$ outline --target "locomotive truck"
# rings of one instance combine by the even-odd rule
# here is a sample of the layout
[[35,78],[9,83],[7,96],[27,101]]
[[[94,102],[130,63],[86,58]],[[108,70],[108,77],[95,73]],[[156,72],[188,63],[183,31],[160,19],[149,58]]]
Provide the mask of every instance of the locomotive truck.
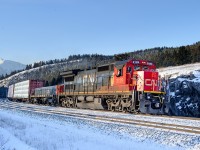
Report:
[[[69,71],[61,72],[60,75],[64,78],[64,83],[59,85],[48,87],[39,87],[34,89],[34,92],[30,93],[28,98],[30,102],[34,103],[53,104],[58,104],[64,107],[73,108],[95,109],[102,110],[107,110],[129,112],[138,112],[152,114],[164,114],[168,113],[168,102],[165,98],[165,93],[161,90],[162,86],[162,83],[160,79],[154,63],[149,61],[143,60],[132,60],[120,61],[114,63],[102,65],[95,68],[88,69],[82,70],[77,69]],[[12,97],[13,100],[16,97]]]

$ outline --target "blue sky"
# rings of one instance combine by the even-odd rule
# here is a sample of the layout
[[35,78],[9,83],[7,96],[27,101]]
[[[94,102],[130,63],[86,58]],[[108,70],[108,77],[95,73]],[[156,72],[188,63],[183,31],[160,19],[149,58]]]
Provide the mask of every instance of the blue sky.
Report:
[[27,64],[32,63],[35,61],[65,58],[72,54],[96,53],[109,55],[119,53],[132,51],[136,50],[161,46],[177,46],[191,44],[200,40],[200,1],[198,0],[0,0],[0,58],[12,60]]

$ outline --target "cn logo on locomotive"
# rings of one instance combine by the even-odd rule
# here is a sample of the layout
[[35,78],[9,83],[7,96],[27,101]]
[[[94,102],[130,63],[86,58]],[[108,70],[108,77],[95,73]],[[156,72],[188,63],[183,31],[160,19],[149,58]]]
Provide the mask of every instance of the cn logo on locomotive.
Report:
[[145,85],[148,86],[158,86],[158,81],[154,79],[145,79]]

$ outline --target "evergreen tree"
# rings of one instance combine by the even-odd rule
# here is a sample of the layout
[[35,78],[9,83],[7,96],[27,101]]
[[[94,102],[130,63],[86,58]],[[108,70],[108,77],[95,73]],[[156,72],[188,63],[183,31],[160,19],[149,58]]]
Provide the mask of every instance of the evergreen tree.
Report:
[[200,62],[200,46],[198,46],[197,51],[196,57],[198,58],[196,58],[197,62]]
[[47,81],[45,81],[45,86],[49,86],[49,82]]
[[178,51],[178,56],[179,54],[178,59],[178,64],[181,65],[188,63],[189,63],[190,59],[190,55],[191,57],[190,52],[188,49],[187,50],[185,46],[181,46]]
[[59,75],[56,80],[56,84],[61,84],[62,82],[62,76]]
[[54,76],[51,81],[51,85],[50,83],[51,86],[56,85],[56,80]]

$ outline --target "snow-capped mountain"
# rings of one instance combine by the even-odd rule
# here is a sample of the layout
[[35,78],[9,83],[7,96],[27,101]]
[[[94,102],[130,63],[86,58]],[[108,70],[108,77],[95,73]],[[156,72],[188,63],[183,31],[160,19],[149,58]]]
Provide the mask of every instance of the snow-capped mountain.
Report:
[[0,58],[0,75],[3,75],[11,73],[12,71],[24,69],[26,66],[25,65],[14,61],[6,60]]

